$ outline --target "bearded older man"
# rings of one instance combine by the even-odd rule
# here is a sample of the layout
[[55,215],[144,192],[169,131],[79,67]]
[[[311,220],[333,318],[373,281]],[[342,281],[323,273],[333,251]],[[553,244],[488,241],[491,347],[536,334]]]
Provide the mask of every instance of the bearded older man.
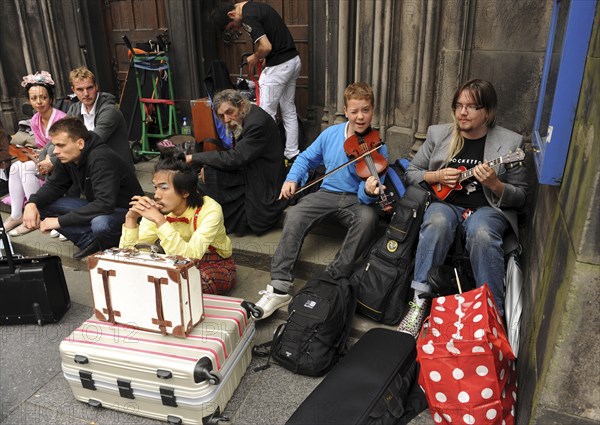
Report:
[[201,167],[199,189],[222,205],[227,233],[242,235],[249,229],[257,235],[264,233],[276,224],[283,210],[287,205],[287,201],[278,199],[286,174],[284,159],[284,147],[276,123],[268,113],[244,99],[237,90],[223,90],[215,95],[213,101],[218,118],[225,124],[234,141],[232,149],[224,151],[212,151],[186,155],[186,161],[194,167]]

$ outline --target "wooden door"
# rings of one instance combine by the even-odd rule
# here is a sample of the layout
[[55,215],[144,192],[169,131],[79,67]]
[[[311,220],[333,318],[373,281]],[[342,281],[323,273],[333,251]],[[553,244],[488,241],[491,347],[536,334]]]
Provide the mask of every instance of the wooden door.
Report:
[[[306,118],[308,102],[308,48],[308,30],[309,0],[253,0],[256,2],[266,3],[272,6],[283,18],[291,33],[299,52],[302,63],[300,76],[297,82],[296,96],[295,100],[299,117]],[[225,44],[222,40],[219,40],[217,49],[218,57],[225,62],[229,70],[233,84],[240,75],[241,58],[244,53],[253,51],[253,45],[247,33],[243,32],[242,36],[237,40],[229,44]],[[242,72],[243,78],[249,78],[247,72],[247,67],[243,67]]]
[[123,34],[127,36],[134,47],[139,43],[144,43],[150,40],[155,41],[158,35],[167,30],[167,21],[164,0],[106,0],[105,18],[106,32],[108,39],[108,44],[119,89],[119,95],[124,87],[129,66],[128,50],[122,38]]

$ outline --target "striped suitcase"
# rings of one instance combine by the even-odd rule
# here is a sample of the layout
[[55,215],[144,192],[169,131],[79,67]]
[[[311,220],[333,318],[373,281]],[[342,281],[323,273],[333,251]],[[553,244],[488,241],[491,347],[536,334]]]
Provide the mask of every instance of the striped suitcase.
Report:
[[87,320],[60,344],[63,373],[77,399],[92,406],[107,408],[177,424],[201,424],[218,420],[227,403],[240,382],[251,359],[252,342],[255,332],[254,322],[242,299],[207,294],[204,298],[205,319],[193,329],[186,339],[146,331],[123,325],[117,325],[97,320],[94,316]]

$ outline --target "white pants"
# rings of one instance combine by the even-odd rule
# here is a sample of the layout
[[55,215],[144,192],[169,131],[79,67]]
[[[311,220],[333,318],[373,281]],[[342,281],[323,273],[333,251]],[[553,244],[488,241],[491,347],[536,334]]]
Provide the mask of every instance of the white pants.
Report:
[[282,117],[286,134],[285,149],[284,154],[286,158],[290,159],[296,156],[299,152],[298,129],[298,125],[295,101],[296,81],[300,74],[301,64],[300,56],[297,56],[279,65],[266,67],[262,72],[259,79],[260,97],[260,107],[271,115],[275,120],[278,106],[280,107]]
[[9,193],[11,204],[11,217],[17,219],[21,217],[23,212],[23,203],[24,199],[28,199],[32,194],[37,192],[41,185],[39,180],[36,176],[37,170],[36,164],[32,161],[21,162],[16,160],[10,167],[10,175],[8,183]]

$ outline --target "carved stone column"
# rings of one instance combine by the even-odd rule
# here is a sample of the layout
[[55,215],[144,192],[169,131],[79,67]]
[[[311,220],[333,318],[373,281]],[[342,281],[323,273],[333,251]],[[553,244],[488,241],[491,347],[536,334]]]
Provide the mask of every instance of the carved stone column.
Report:
[[348,36],[350,23],[349,21],[350,11],[350,3],[347,1],[343,1],[339,3],[338,20],[338,43],[337,50],[338,54],[336,92],[336,108],[334,125],[345,121],[343,93],[348,81],[348,75],[347,71],[348,65],[348,49],[351,44]]
[[324,79],[323,88],[324,92],[323,105],[323,111],[321,121],[320,130],[323,130],[333,123],[337,106],[337,101],[338,61],[339,15],[340,2],[333,0],[327,0],[325,3],[326,12],[324,30],[325,34],[325,38],[322,51],[320,50],[318,56],[322,62],[323,66],[321,70],[316,69],[317,78]]

